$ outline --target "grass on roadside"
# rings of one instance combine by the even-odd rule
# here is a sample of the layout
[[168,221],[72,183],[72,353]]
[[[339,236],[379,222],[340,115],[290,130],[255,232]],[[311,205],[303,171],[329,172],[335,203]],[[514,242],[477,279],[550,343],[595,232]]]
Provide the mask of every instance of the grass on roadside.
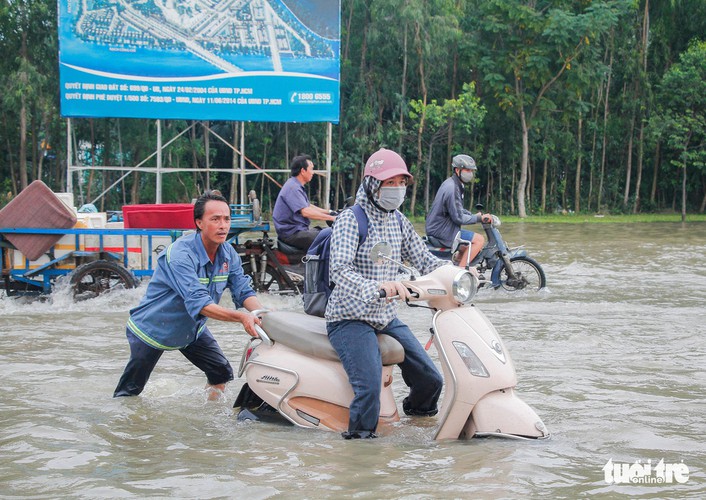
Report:
[[[560,214],[538,215],[531,215],[523,219],[515,215],[500,215],[500,219],[505,223],[523,222],[524,223],[566,223],[570,224],[593,223],[641,223],[664,222],[681,222],[681,214],[674,213],[656,214],[615,215],[605,214],[577,214],[571,213],[566,215]],[[687,214],[686,218],[686,222],[706,222],[706,214]],[[425,218],[421,216],[416,216],[410,219],[418,223],[425,223]]]

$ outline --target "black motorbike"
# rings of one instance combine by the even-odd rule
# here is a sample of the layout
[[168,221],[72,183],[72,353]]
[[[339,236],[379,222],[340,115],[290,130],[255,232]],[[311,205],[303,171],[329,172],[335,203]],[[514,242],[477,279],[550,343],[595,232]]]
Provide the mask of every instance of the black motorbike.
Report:
[[242,244],[233,245],[241,257],[244,273],[252,277],[253,289],[258,292],[262,292],[278,294],[299,294],[303,291],[304,271],[304,266],[302,259],[307,252],[288,245],[283,242],[270,237],[267,231],[263,231],[262,237],[255,240],[248,240]]
[[[262,231],[262,237],[254,240],[248,240],[241,244],[232,244],[241,257],[244,273],[251,276],[254,290],[261,292],[277,294],[299,294],[303,292],[305,268],[303,260],[307,252],[287,244],[281,240],[270,237],[268,231]],[[260,217],[259,203],[253,190],[248,196],[253,204],[253,209]],[[345,200],[345,207],[352,206],[354,198],[350,197]],[[337,215],[340,211],[330,211],[331,215]]]

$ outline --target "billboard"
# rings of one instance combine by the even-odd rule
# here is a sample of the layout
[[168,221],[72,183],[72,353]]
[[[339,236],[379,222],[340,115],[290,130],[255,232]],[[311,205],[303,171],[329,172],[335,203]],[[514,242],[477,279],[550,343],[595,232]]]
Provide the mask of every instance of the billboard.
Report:
[[340,0],[59,0],[59,46],[61,113],[67,117],[123,117],[134,118],[339,123],[340,43]]

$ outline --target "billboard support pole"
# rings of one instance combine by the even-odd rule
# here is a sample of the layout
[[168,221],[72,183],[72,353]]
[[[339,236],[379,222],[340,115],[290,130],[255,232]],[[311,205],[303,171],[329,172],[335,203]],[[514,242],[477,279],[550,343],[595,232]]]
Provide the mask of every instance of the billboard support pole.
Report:
[[156,163],[157,161],[156,176],[156,199],[155,204],[162,204],[162,174],[161,170],[162,164],[162,145],[161,124],[161,120],[157,119],[156,123],[157,127],[157,155]]
[[210,124],[208,120],[202,122],[202,127],[204,128],[205,154],[206,176],[206,190],[211,190],[210,167],[210,137],[211,135],[209,127]]
[[241,122],[240,131],[240,204],[245,204],[246,194],[245,169],[245,156],[244,152],[245,140],[245,136],[244,132],[245,126],[245,122]]
[[66,148],[67,154],[67,160],[66,183],[66,192],[73,193],[73,173],[71,168],[73,155],[71,136],[72,136],[72,125],[71,118],[67,118],[67,144]]
[[327,121],[327,129],[326,152],[326,174],[325,193],[325,197],[324,208],[330,209],[330,197],[331,183],[332,145],[332,123]]

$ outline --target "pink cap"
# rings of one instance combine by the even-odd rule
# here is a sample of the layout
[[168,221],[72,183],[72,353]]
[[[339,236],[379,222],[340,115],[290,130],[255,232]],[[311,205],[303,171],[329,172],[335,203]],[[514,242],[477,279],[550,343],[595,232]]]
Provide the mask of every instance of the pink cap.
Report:
[[382,148],[371,155],[367,161],[364,172],[364,176],[371,176],[379,180],[383,181],[398,175],[404,175],[412,179],[414,178],[409,172],[405,162],[400,155],[393,151]]

